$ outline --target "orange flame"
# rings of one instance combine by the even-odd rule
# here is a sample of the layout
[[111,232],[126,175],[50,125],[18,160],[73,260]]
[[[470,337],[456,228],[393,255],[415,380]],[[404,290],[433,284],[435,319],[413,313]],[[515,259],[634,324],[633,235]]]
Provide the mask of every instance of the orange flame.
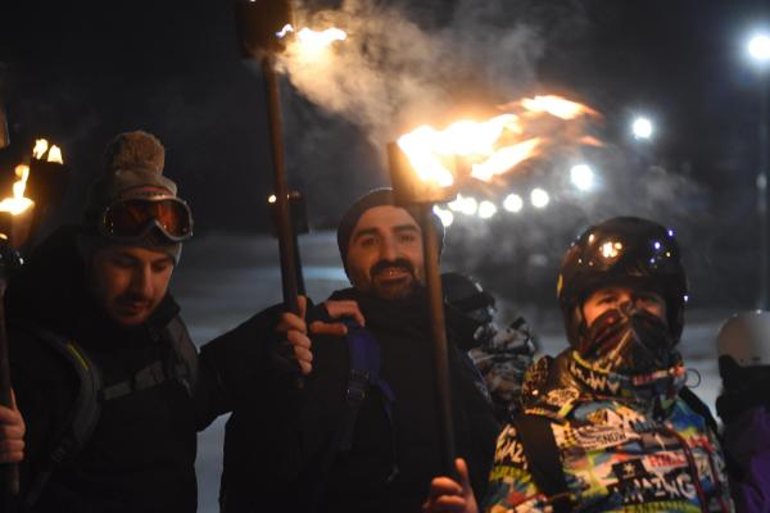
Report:
[[36,139],[32,152],[33,158],[39,160],[43,160],[47,152],[47,161],[56,163],[63,164],[63,158],[61,150],[58,146],[54,145],[49,146],[49,142],[45,139]]
[[[542,118],[555,118],[558,123],[567,123],[584,116],[598,116],[597,112],[587,106],[556,96],[551,95],[526,98],[503,106],[518,113],[508,112],[484,121],[460,120],[440,131],[426,124],[398,138],[398,145],[408,158],[419,179],[443,188],[451,186],[463,174],[487,182],[497,176],[508,172],[522,162],[538,156],[555,137],[555,125],[541,124],[535,122]],[[573,142],[580,144],[602,145],[600,141],[590,137],[578,135]]]
[[294,27],[290,24],[287,24],[276,34],[279,39],[283,39],[291,33],[296,33],[296,38],[303,52],[316,53],[322,51],[336,41],[344,41],[347,37],[347,33],[341,29],[333,27],[320,31],[316,31],[306,27],[296,32]]
[[18,215],[24,212],[35,203],[30,199],[23,196],[26,188],[26,183],[29,176],[29,166],[20,163],[15,169],[15,174],[19,179],[12,185],[13,197],[3,199],[0,203],[0,212],[10,212],[13,216]]
[[564,120],[571,120],[583,115],[599,115],[596,111],[582,104],[568,100],[558,96],[552,95],[538,96],[534,98],[525,98],[521,100],[521,106],[527,110],[536,113],[546,113]]

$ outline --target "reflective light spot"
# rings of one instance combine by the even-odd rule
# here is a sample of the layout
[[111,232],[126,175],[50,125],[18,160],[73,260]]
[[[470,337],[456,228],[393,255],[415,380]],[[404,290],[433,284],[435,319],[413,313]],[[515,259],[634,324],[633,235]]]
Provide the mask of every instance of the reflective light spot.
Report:
[[601,245],[600,251],[603,257],[607,259],[617,258],[623,248],[622,243],[618,242],[608,241]]

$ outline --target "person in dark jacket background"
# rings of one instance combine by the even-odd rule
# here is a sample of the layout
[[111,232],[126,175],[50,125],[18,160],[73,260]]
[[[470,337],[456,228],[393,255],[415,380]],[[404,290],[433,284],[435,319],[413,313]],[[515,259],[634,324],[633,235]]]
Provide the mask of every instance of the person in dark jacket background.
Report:
[[[351,364],[350,339],[358,328],[352,327],[348,337],[314,336],[310,342],[302,318],[285,313],[282,322],[295,328],[287,335],[296,348],[305,347],[312,356],[303,353],[305,377],[303,387],[281,396],[271,404],[238,404],[227,425],[221,498],[223,512],[277,511],[353,511],[409,513],[419,511],[432,476],[441,467],[430,324],[425,295],[421,230],[441,229],[440,225],[420,226],[411,211],[395,206],[390,189],[378,189],[364,196],[347,211],[338,228],[338,243],[342,260],[353,287],[333,293],[331,300],[356,302],[364,316],[366,332],[374,337],[380,354],[379,379],[368,388],[351,422],[349,405]],[[492,407],[477,387],[480,377],[465,353],[460,350],[450,313],[447,320],[450,343],[450,368],[457,453],[466,457],[479,478],[475,484],[483,492],[498,430]],[[221,341],[251,337],[257,317],[222,337]],[[311,309],[308,320],[319,313]]]
[[192,234],[192,215],[186,203],[177,197],[177,185],[163,174],[165,150],[155,137],[142,131],[120,134],[107,149],[105,170],[92,186],[81,226],[59,228],[33,252],[20,274],[12,278],[6,298],[13,384],[19,413],[3,408],[0,421],[9,426],[0,436],[8,444],[19,443],[19,432],[24,437],[25,449],[14,453],[17,462],[22,455],[20,509],[44,512],[194,512],[198,506],[195,474],[196,432],[230,407],[214,368],[198,356],[179,315],[179,308],[167,288],[183,244]]
[[723,444],[727,460],[733,498],[738,512],[770,512],[770,312],[757,310],[735,314],[730,317],[720,329],[717,339],[720,372],[723,387],[716,403],[718,413],[724,423]]

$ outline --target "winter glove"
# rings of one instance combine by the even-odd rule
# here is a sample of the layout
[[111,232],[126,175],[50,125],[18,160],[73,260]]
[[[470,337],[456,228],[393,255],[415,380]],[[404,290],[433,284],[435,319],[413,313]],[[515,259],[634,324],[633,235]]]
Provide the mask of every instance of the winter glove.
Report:
[[534,355],[537,349],[534,340],[524,319],[519,316],[508,328],[496,332],[493,336],[486,339],[482,345],[469,351],[469,355],[481,373],[492,396],[493,401],[497,407],[502,407],[510,413],[518,408],[524,374],[532,363]]

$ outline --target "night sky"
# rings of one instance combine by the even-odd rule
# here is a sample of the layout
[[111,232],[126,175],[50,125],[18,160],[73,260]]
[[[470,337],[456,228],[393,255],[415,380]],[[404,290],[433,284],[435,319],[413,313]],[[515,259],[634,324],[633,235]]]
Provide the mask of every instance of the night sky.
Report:
[[[137,0],[129,2],[57,2],[45,7],[39,2],[5,2],[0,19],[0,56],[3,100],[8,112],[13,146],[0,153],[0,171],[7,173],[40,134],[62,145],[73,176],[63,218],[76,219],[89,183],[98,172],[103,147],[118,132],[141,128],[157,134],[167,147],[167,174],[180,183],[180,192],[193,206],[199,233],[215,230],[268,231],[269,222],[262,205],[271,188],[270,161],[261,77],[239,59],[232,2],[191,0],[186,2]],[[696,247],[690,263],[701,284],[702,296],[711,297],[724,287],[722,280],[756,280],[757,247],[754,181],[757,167],[757,135],[760,79],[742,52],[747,33],[764,18],[762,1],[645,0],[507,1],[507,18],[497,20],[498,26],[528,24],[543,46],[532,60],[534,75],[522,92],[557,91],[581,100],[603,113],[602,135],[632,161],[661,167],[669,180],[685,180],[700,192],[672,210],[672,223],[683,223],[687,212],[701,220],[681,229]],[[292,87],[284,83],[284,100],[287,105],[287,143],[307,146],[289,157],[291,183],[307,195],[312,226],[331,228],[345,206],[370,187],[387,184],[387,175],[379,164],[385,141],[378,148],[353,124],[329,114],[299,96]],[[459,1],[390,2],[427,31],[442,27]],[[629,119],[639,112],[653,117],[658,129],[654,140],[640,148],[628,136]],[[748,306],[756,293],[736,284],[725,303]],[[325,134],[308,147],[309,136],[297,127],[311,125]],[[564,249],[566,233],[578,227],[565,225],[555,246]],[[584,220],[590,221],[602,214],[594,209]],[[535,222],[545,230],[555,223]]]

